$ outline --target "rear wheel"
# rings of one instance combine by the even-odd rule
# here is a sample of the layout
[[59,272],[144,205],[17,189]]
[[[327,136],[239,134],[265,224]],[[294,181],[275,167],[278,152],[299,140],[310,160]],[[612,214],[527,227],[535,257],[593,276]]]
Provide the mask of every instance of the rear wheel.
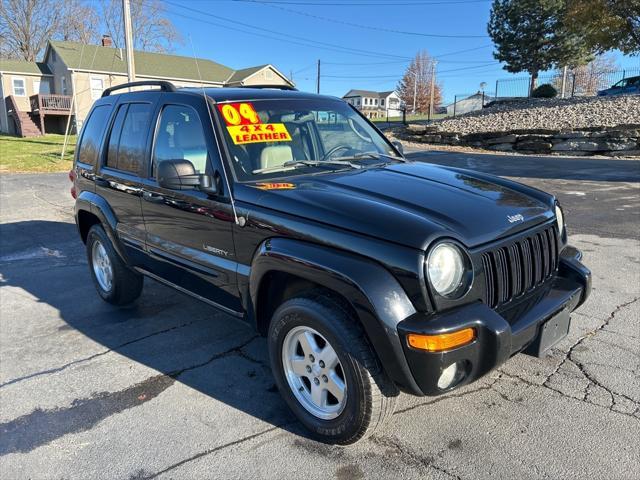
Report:
[[339,303],[324,295],[312,297],[299,297],[287,301],[277,309],[270,325],[268,340],[271,364],[279,390],[292,411],[317,439],[328,443],[347,444],[353,443],[371,434],[392,414],[398,391],[383,371],[376,355],[359,323]]
[[91,275],[97,291],[104,300],[115,305],[126,305],[131,303],[140,296],[143,285],[143,277],[125,264],[115,250],[101,225],[95,225],[88,231],[86,246]]

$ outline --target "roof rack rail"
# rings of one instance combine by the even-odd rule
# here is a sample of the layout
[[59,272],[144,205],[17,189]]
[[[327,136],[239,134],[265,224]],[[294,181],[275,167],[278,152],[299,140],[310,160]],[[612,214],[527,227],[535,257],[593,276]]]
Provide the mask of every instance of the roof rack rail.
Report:
[[247,88],[266,89],[270,88],[274,89],[285,90],[294,91],[298,91],[296,88],[288,85],[276,85],[261,84],[257,85],[241,85],[237,87],[240,88]]
[[131,82],[111,87],[104,90],[102,94],[102,98],[108,96],[113,92],[117,90],[133,87],[142,86],[159,86],[162,91],[169,92],[176,92],[176,87],[171,82],[165,81],[157,81],[152,80],[148,81],[141,81]]

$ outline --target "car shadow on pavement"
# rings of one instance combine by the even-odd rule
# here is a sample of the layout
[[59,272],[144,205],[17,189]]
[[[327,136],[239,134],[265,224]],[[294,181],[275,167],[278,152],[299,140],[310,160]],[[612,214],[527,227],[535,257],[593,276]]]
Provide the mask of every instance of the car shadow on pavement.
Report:
[[[50,374],[89,375],[72,371],[82,364],[84,372],[91,372],[90,362],[109,362],[111,352],[160,372],[140,383],[115,392],[109,391],[107,378],[104,391],[74,400],[69,407],[47,411],[37,410],[12,422],[2,430],[24,429],[10,451],[27,451],[65,434],[90,429],[98,421],[124,409],[132,408],[152,399],[178,381],[211,398],[268,423],[305,437],[305,430],[296,421],[277,391],[268,362],[266,342],[244,323],[188,296],[148,279],[138,303],[126,308],[114,307],[102,301],[95,290],[89,273],[85,251],[74,224],[50,221],[27,221],[0,225],[0,286],[22,289],[37,300],[25,300],[24,292],[5,291],[3,295],[4,340],[29,350],[29,358],[38,358],[37,367],[17,366],[15,371],[4,367],[4,378],[0,388]],[[216,425],[216,415],[228,415],[230,410],[211,404],[211,425]],[[40,302],[56,309],[60,320],[53,314],[42,317]],[[39,335],[27,339],[30,330],[37,328]],[[23,312],[13,317],[10,311],[19,308]],[[123,364],[114,362],[114,375]],[[60,354],[51,357],[52,344]],[[99,344],[97,348],[85,336]],[[19,358],[7,360],[20,362]]]

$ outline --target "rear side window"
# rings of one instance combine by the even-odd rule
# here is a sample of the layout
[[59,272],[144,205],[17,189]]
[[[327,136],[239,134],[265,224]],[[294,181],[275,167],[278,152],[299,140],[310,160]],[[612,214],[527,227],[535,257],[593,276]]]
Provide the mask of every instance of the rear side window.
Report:
[[89,117],[86,121],[84,129],[78,148],[78,161],[86,164],[95,165],[99,152],[100,144],[110,111],[110,105],[101,105],[93,109]]
[[109,146],[107,156],[107,167],[138,174],[143,164],[146,151],[146,140],[148,135],[152,110],[150,104],[135,103],[121,105],[116,116],[109,140]]

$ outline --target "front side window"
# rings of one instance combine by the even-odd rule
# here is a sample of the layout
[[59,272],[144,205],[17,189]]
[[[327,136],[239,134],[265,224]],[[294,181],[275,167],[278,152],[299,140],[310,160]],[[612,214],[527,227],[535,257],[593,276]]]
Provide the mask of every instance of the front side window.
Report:
[[103,79],[98,77],[91,77],[90,79],[91,99],[95,100],[101,97],[104,89]]
[[110,111],[110,106],[106,105],[101,105],[93,109],[85,123],[84,129],[78,147],[78,161],[85,164],[95,165],[97,159],[104,130],[108,120]]
[[13,95],[16,96],[21,97],[25,97],[26,95],[26,86],[25,79],[23,78],[13,78],[12,84],[13,86]]
[[149,130],[151,114],[151,105],[140,103],[124,104],[120,106],[112,127],[108,145],[107,162],[108,167],[132,173],[139,174],[144,161],[146,150],[146,141]]
[[388,155],[397,156],[390,144],[355,111],[345,102],[336,100],[279,99],[217,104],[217,110],[223,130],[223,136],[229,152],[236,177],[241,181],[251,181],[307,173],[319,173],[337,169],[364,166],[389,160]]
[[153,172],[159,163],[166,160],[185,159],[191,162],[198,173],[206,173],[207,157],[208,152],[202,125],[198,115],[193,108],[187,106],[173,105],[168,105],[163,108],[153,150]]

